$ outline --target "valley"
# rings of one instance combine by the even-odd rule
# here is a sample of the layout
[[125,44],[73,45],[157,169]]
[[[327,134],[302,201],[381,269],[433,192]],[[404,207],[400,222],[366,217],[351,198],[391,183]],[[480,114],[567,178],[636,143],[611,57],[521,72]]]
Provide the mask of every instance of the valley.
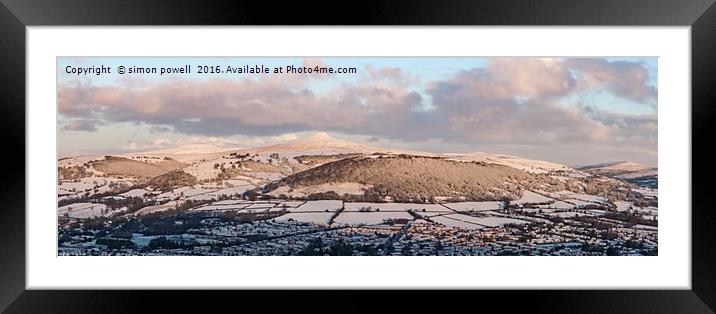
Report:
[[80,156],[58,159],[58,255],[654,255],[658,253],[658,170],[633,163],[621,162],[574,168],[558,163],[483,152],[452,154],[380,148],[339,140],[323,132],[275,145],[242,149],[216,149],[209,147],[192,147],[116,155]]

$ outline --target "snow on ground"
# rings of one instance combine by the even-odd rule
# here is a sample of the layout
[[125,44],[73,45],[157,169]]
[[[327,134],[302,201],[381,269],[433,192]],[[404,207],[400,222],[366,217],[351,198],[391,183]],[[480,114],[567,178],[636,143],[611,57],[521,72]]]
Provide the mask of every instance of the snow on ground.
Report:
[[346,182],[342,183],[329,183],[312,186],[291,188],[288,186],[280,186],[267,194],[278,197],[282,194],[291,197],[304,197],[308,195],[333,191],[340,195],[346,194],[357,195],[363,195],[365,190],[371,187],[371,186],[361,184],[352,182]]
[[428,211],[424,212],[416,212],[416,214],[422,217],[432,217],[442,215],[451,214],[449,213],[454,213],[454,211],[436,212],[431,212]]
[[350,212],[358,212],[362,210],[367,211],[375,212],[376,211],[406,211],[401,205],[403,204],[393,203],[371,203],[357,202],[355,203],[345,203],[345,210],[343,211]]
[[141,215],[155,212],[159,212],[164,211],[175,208],[175,206],[179,203],[176,201],[170,201],[166,203],[161,205],[148,206],[141,209],[135,212],[136,215]]
[[81,166],[85,163],[93,161],[103,160],[106,158],[102,155],[87,155],[85,156],[79,156],[61,159],[62,160],[58,160],[58,166],[63,167]]
[[435,222],[443,225],[449,227],[458,227],[467,229],[472,230],[476,230],[483,229],[483,227],[477,224],[471,223],[465,221],[452,218],[448,218],[448,214],[444,216],[439,216],[431,217],[430,219]]
[[209,201],[217,198],[216,196],[210,193],[203,193],[205,194],[200,194],[192,196],[187,198],[188,200],[205,201]]
[[245,200],[221,200],[223,201],[218,201],[211,204],[214,205],[228,205],[245,204],[249,202]]
[[633,191],[643,194],[645,196],[654,197],[658,197],[658,190],[654,189],[636,188],[637,189],[633,189]]
[[237,211],[245,208],[250,205],[245,203],[227,204],[219,204],[215,203],[211,204],[197,207],[190,210],[199,211]]
[[217,190],[198,188],[187,186],[185,187],[178,188],[167,192],[165,192],[157,196],[158,199],[173,199],[182,196],[188,198],[199,195],[206,194]]
[[238,194],[240,195],[249,190],[256,187],[252,185],[246,185],[244,186],[239,186],[220,189],[216,190],[216,189],[201,188],[202,192],[194,194],[187,198],[193,200],[206,200],[217,199],[223,196],[230,196]]
[[271,203],[254,203],[244,208],[249,209],[266,209],[274,207],[277,204]]
[[263,206],[265,207],[247,207],[243,209],[240,210],[241,213],[260,213],[269,212],[274,207],[269,207]]
[[515,201],[510,202],[513,204],[540,203],[552,202],[554,200],[553,199],[545,197],[541,195],[534,192],[525,190],[521,198]]
[[287,211],[291,209],[292,208],[288,207],[277,206],[269,209],[268,212],[278,212]]
[[157,164],[165,160],[165,158],[163,157],[155,156],[151,156],[139,154],[129,154],[122,156],[124,157],[133,160],[143,162],[149,164]]
[[79,182],[63,182],[58,185],[58,189],[60,194],[72,194],[79,193],[92,190],[96,187],[106,184],[104,178],[90,177],[88,178],[81,178]]
[[237,178],[228,180],[224,180],[220,182],[225,185],[235,186],[252,185],[256,185],[253,183],[251,183],[255,180],[249,177],[245,177],[245,179],[240,179],[244,177],[242,176],[237,176]]
[[582,207],[590,205],[598,205],[595,203],[589,202],[581,200],[575,199],[567,199],[569,200],[565,200],[565,202],[572,203],[577,207]]
[[146,194],[152,192],[144,189],[133,189],[127,192],[119,194],[125,197],[142,197]]
[[629,210],[630,208],[637,209],[639,208],[635,206],[632,203],[624,201],[615,201],[614,203],[616,206],[616,210],[619,212],[623,212]]
[[574,171],[573,169],[561,164],[544,161],[526,159],[514,156],[499,154],[492,154],[480,152],[476,152],[468,154],[444,154],[453,157],[450,159],[469,161],[480,161],[488,163],[504,165],[519,169],[527,172],[536,173],[545,173],[553,171]]
[[290,209],[290,211],[295,213],[304,212],[325,212],[326,210],[334,212],[343,207],[343,202],[338,200],[319,200],[315,201],[308,201],[304,204],[294,209]]
[[549,213],[548,215],[564,218],[572,218],[578,216],[593,216],[593,214],[590,214],[578,212],[573,212],[569,211],[571,212],[561,212]]
[[66,167],[64,168],[71,167],[80,166],[84,168],[86,172],[90,173],[94,175],[101,175],[104,173],[95,169],[91,165],[89,168],[85,167],[85,163],[90,163],[96,161],[103,160],[106,158],[101,155],[93,155],[91,156],[81,156],[73,157],[62,159],[57,161],[58,167]]
[[285,177],[286,176],[280,173],[266,172],[249,172],[245,174],[252,176],[255,178],[270,181],[274,181],[279,180]]
[[334,221],[335,223],[339,224],[343,224],[358,225],[363,224],[367,225],[380,224],[384,223],[385,220],[390,219],[405,219],[412,220],[413,216],[406,212],[405,211],[401,212],[346,212],[344,211],[339,214]]
[[571,193],[563,193],[562,196],[570,199],[579,200],[586,202],[593,203],[608,203],[608,199],[607,198],[598,196],[585,194]]
[[220,159],[213,160],[200,162],[198,162],[193,164],[182,169],[185,172],[194,176],[199,180],[215,179],[222,170],[214,168],[214,163],[220,163],[223,161]]
[[452,211],[448,208],[439,204],[418,204],[407,203],[403,204],[403,206],[405,210],[413,209],[416,212],[423,212],[423,210],[426,212],[438,212],[442,213],[446,212],[450,212]]
[[252,189],[256,187],[252,185],[245,185],[243,186],[239,186],[221,189],[210,193],[217,196],[223,195],[227,195],[228,196],[236,194],[242,194],[247,191]]
[[291,220],[302,222],[321,224],[327,224],[330,220],[334,213],[317,212],[303,212],[301,213],[289,213],[275,218],[275,220],[281,222],[285,222]]
[[[231,182],[236,185],[245,185],[243,184],[259,185],[263,182],[261,181],[263,180],[243,175],[236,175],[233,180],[228,180],[226,181]],[[245,183],[233,183],[234,182],[235,181],[242,181]]]
[[276,206],[279,207],[283,207],[294,208],[299,206],[306,202],[304,201],[282,201]]
[[427,212],[451,212],[449,209],[439,204],[428,204],[406,203],[378,203],[356,202],[345,202],[345,211],[350,212],[358,212],[362,209],[366,209],[370,207],[370,211],[403,211],[414,210],[417,212],[423,212],[423,208]]
[[57,192],[60,199],[81,197],[81,196],[88,192],[92,195],[107,192],[111,190],[109,184],[113,182],[128,185],[128,186],[133,184],[132,182],[125,179],[121,179],[109,177],[108,178],[102,177],[85,177],[87,178],[82,178],[77,182],[67,182],[69,181],[59,182]]
[[467,202],[449,203],[443,204],[446,206],[456,211],[478,211],[491,210],[502,209],[504,204],[503,202],[495,201],[491,201],[487,202]]
[[102,216],[107,214],[107,206],[103,204],[89,203],[75,203],[67,205],[58,208],[58,217],[67,214],[71,218],[90,218]]
[[476,224],[483,225],[481,222],[482,217],[475,217],[467,215],[461,214],[450,214],[443,217],[448,218],[455,219],[459,220]]
[[468,222],[485,226],[492,227],[501,226],[508,223],[519,224],[524,224],[529,222],[522,220],[510,218],[502,217],[495,217],[491,216],[487,217],[476,217],[460,214],[452,214],[448,215],[445,215],[446,218],[456,219]]
[[542,209],[546,211],[548,209],[572,209],[576,206],[563,201],[557,201],[553,203],[548,205],[538,205],[538,208]]

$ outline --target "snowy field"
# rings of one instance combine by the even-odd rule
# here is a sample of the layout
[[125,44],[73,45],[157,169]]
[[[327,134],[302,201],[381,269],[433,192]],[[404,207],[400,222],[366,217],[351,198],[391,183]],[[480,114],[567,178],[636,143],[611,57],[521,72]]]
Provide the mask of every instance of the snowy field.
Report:
[[298,207],[303,204],[307,202],[305,201],[281,201],[277,206],[277,207],[281,207],[294,208]]
[[340,224],[359,225],[363,224],[367,225],[380,224],[384,223],[385,220],[390,219],[405,219],[412,220],[413,216],[406,212],[379,212],[341,212],[334,221],[334,223]]
[[608,203],[608,199],[604,197],[597,196],[584,194],[571,193],[562,195],[570,199],[579,200],[586,202],[595,203]]
[[590,213],[574,212],[570,212],[572,211],[568,212],[561,212],[549,213],[550,216],[552,216],[564,218],[571,218],[579,216],[579,217],[586,216],[592,216],[594,215]]
[[351,203],[345,202],[345,212],[358,212],[362,209],[369,211],[403,211],[414,210],[421,213],[424,209],[427,212],[451,212],[448,208],[438,204],[425,204],[403,203],[371,203],[359,202]]
[[524,191],[524,192],[521,198],[515,201],[512,201],[511,204],[524,204],[533,203],[531,204],[540,203],[544,203],[551,202],[554,200],[546,197],[531,191]]
[[308,212],[304,212],[300,213],[289,213],[275,218],[276,221],[281,222],[293,221],[309,223],[322,224],[327,224],[330,220],[334,213]]
[[454,211],[438,212],[431,212],[425,211],[427,212],[416,212],[416,214],[422,217],[431,217],[449,214],[452,213],[454,213]]
[[178,205],[178,201],[170,201],[166,203],[161,205],[148,206],[141,209],[134,213],[137,215],[141,215],[151,213],[164,211],[169,210],[174,208]]
[[448,207],[456,211],[478,211],[491,210],[502,209],[504,204],[503,202],[495,201],[490,201],[486,202],[466,202],[450,203],[444,204]]
[[541,209],[571,209],[575,207],[575,205],[562,201],[557,201],[548,205],[538,205],[537,207]]
[[431,217],[430,219],[435,222],[443,225],[449,227],[457,227],[472,230],[476,230],[483,229],[483,226],[476,224],[457,219],[453,218],[449,218],[447,214],[444,216],[439,216]]
[[103,204],[87,203],[76,203],[64,206],[58,208],[58,217],[67,214],[71,218],[90,218],[102,216],[106,214],[107,210],[107,206]]
[[624,201],[617,201],[613,203],[616,205],[616,210],[620,212],[628,211],[630,209],[639,209],[639,207],[634,206],[632,203]]
[[147,194],[152,192],[145,189],[133,189],[129,191],[124,193],[118,194],[124,197],[143,197]]
[[581,200],[577,199],[569,199],[564,202],[571,203],[576,207],[583,207],[591,205],[598,205],[598,204],[591,202]]
[[294,209],[290,209],[290,211],[295,213],[304,212],[324,212],[327,210],[331,212],[334,212],[338,210],[343,207],[343,202],[338,200],[320,200],[316,201],[308,201],[304,204]]
[[191,209],[193,211],[238,211],[247,207],[250,204],[218,204],[218,202],[209,205],[201,206]]
[[527,221],[509,218],[499,217],[492,217],[494,216],[486,217],[476,217],[460,214],[451,214],[442,217],[454,219],[481,225],[491,227],[501,226],[505,224],[511,223],[516,224],[523,224],[528,223]]
[[245,200],[225,200],[221,201],[213,202],[212,205],[233,205],[242,204],[246,204],[249,202]]
[[128,186],[133,184],[130,180],[109,177],[107,178],[101,177],[86,177],[78,180],[78,182],[63,182],[59,183],[57,188],[58,198],[60,200],[71,198],[78,198],[88,193],[92,195],[111,191],[110,183],[123,184]]

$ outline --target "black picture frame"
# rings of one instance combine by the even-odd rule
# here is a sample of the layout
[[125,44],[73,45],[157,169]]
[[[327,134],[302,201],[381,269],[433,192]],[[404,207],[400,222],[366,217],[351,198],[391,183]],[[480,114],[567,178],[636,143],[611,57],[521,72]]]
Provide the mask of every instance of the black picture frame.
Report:
[[[121,312],[141,309],[139,300],[174,300],[163,304],[164,310],[183,309],[186,298],[210,300],[204,309],[228,310],[221,302],[243,300],[247,304],[257,302],[274,306],[297,306],[291,302],[277,302],[265,293],[216,291],[191,292],[187,291],[72,291],[26,290],[25,265],[25,225],[26,169],[33,166],[26,163],[25,68],[25,35],[27,26],[144,25],[492,25],[625,26],[691,26],[692,98],[692,142],[691,147],[692,225],[691,270],[692,290],[652,290],[484,291],[463,293],[470,296],[454,304],[509,298],[508,308],[551,313],[564,312],[708,313],[716,311],[716,255],[712,249],[716,233],[716,210],[709,207],[709,180],[716,171],[711,164],[711,123],[716,111],[716,9],[713,0],[610,0],[590,1],[558,0],[526,1],[510,0],[468,1],[443,0],[439,1],[330,2],[206,1],[141,1],[0,0],[0,113],[4,119],[0,131],[4,138],[3,151],[12,152],[13,166],[4,168],[5,182],[14,182],[0,189],[3,207],[0,211],[0,309],[9,312]],[[446,292],[417,292],[411,292],[411,298],[419,300],[429,297],[456,297]],[[340,304],[348,297],[357,297],[355,291],[341,291],[334,301],[322,302],[319,306],[329,308],[330,303]],[[348,309],[371,309],[373,303],[356,301]],[[382,296],[365,291],[361,297],[377,300]],[[404,304],[395,303],[396,308],[402,308]]]

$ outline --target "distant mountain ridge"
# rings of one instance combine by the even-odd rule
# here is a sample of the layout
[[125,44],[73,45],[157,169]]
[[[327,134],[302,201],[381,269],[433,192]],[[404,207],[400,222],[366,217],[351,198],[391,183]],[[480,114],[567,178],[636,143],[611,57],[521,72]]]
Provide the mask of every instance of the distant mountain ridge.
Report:
[[627,161],[617,161],[615,162],[610,162],[584,166],[577,168],[579,170],[595,175],[600,175],[627,181],[645,187],[658,187],[658,168],[646,166],[635,162]]
[[[479,152],[465,153],[436,153],[384,148],[337,139],[322,131],[311,135],[268,146],[234,149],[201,144],[185,145],[169,149],[105,156],[87,156],[62,159],[59,163],[60,167],[76,167],[65,172],[76,177],[86,175],[107,175],[137,177],[157,176],[172,171],[180,171],[192,176],[199,182],[227,180],[234,178],[254,178],[256,183],[261,182],[268,183],[330,163],[335,165],[333,169],[342,169],[340,161],[350,159],[358,162],[353,165],[368,172],[375,171],[370,167],[378,167],[384,172],[396,171],[421,173],[428,179],[442,176],[422,167],[427,164],[439,171],[461,167],[459,163],[470,165],[465,171],[474,172],[486,182],[490,179],[480,173],[478,164],[506,166],[505,171],[515,178],[523,176],[511,172],[510,168],[530,174],[548,175],[553,174],[574,178],[588,176],[588,172],[573,169],[563,164],[514,156]],[[505,182],[519,183],[508,179],[502,182],[488,184],[478,189],[499,196],[501,190],[512,196],[516,195],[514,188],[501,186]],[[474,179],[465,178],[460,182],[450,183],[454,191],[463,190],[463,185],[477,184]],[[343,183],[372,185],[387,183],[382,177],[378,182],[338,180]],[[142,163],[157,165],[161,162],[164,167],[152,166],[146,174],[137,172]],[[590,173],[599,174],[606,171],[587,167]],[[368,159],[382,156],[398,157],[402,159]],[[621,168],[642,170],[642,167],[627,165]],[[406,159],[411,160],[413,164],[400,161]],[[167,164],[167,160],[175,160],[173,164]],[[615,167],[612,163],[601,167]],[[337,183],[327,179],[326,184]],[[469,187],[470,192],[477,187]],[[125,174],[121,169],[128,169]],[[313,173],[313,179],[318,173]]]

